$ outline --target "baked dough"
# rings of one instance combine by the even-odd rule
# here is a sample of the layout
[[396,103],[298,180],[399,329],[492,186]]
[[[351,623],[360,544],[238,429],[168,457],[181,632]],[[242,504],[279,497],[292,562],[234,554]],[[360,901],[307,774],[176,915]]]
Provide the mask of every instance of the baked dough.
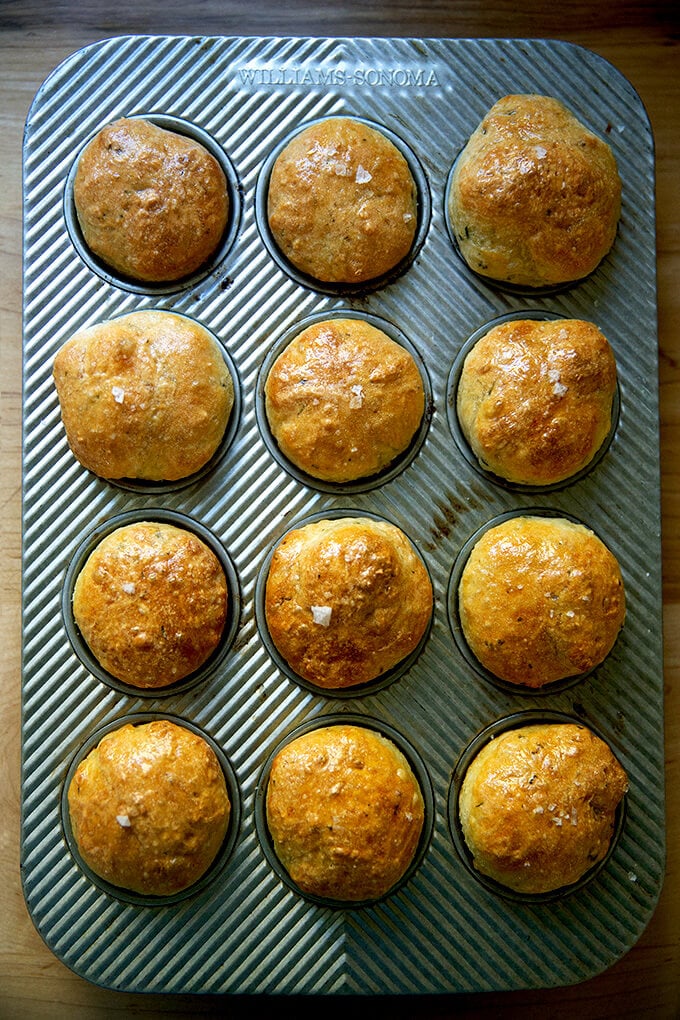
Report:
[[424,805],[421,789],[408,761],[392,741],[367,727],[337,724],[316,729],[291,741],[277,754],[271,767],[266,796],[267,821],[277,857],[294,882],[304,893],[328,899],[354,902],[377,899],[387,894],[403,876],[413,861],[424,824]]
[[421,422],[424,410],[424,389],[421,375],[410,353],[380,330],[362,319],[336,318],[313,324],[296,336],[277,359],[269,372],[265,385],[265,409],[270,428],[282,453],[296,466],[313,477],[337,483],[346,482],[378,474],[407,449]]
[[584,726],[568,723],[533,724],[508,731],[489,741],[476,755],[465,774],[459,797],[459,817],[464,837],[478,871],[517,892],[535,894],[551,892],[577,882],[608,853],[615,827],[616,811],[628,787],[627,775],[607,744]]
[[426,568],[406,535],[392,523],[359,517],[315,521],[286,534],[273,552],[265,589],[265,613],[268,630],[275,647],[297,675],[322,688],[345,688],[372,681],[399,664],[417,648],[429,625],[433,604],[432,585]]
[[188,477],[205,466],[217,450],[223,438],[234,403],[234,383],[218,345],[209,332],[196,321],[174,313],[156,310],[135,312],[81,329],[61,347],[54,360],[53,375],[58,395],[62,419],[70,447],[82,466],[107,479],[140,479],[150,481],[173,481]]
[[116,886],[147,896],[171,896],[191,886],[205,874],[220,850],[228,829],[231,807],[224,775],[216,754],[201,736],[166,719],[135,725],[127,723],[103,737],[99,743],[78,765],[68,790],[69,819],[76,844],[84,863],[98,876]]
[[270,177],[267,200],[268,223],[275,241],[283,255],[300,271],[322,282],[355,284],[381,277],[397,266],[410,253],[417,227],[417,189],[406,159],[391,141],[380,131],[352,118],[332,117],[309,126],[292,139],[276,159]]
[[450,224],[462,256],[473,270],[490,279],[527,287],[551,286],[580,280],[592,272],[611,248],[617,232],[621,202],[621,183],[611,146],[586,128],[562,103],[551,97],[527,94],[502,97],[490,110],[470,138],[456,162],[451,179],[448,208]]
[[616,363],[609,342],[594,324],[580,320],[561,319],[554,321],[518,319],[498,324],[477,341],[465,358],[457,389],[457,415],[463,432],[482,467],[511,482],[529,485],[550,485],[570,478],[589,465],[610,432],[617,381]]
[[188,136],[164,129],[143,118],[122,118],[102,128],[83,150],[75,173],[73,195],[77,218],[87,247],[115,272],[142,282],[176,281],[198,270],[215,252],[223,236],[229,218],[229,198],[226,177],[218,161],[203,145]]
[[481,664],[503,681],[534,688],[586,673],[605,660],[616,640],[625,618],[625,596],[622,576],[616,557],[590,529],[560,517],[515,516],[487,530],[476,543],[461,574],[458,596],[461,627],[468,645]]
[[90,554],[75,581],[72,603],[74,620],[85,642],[104,670],[121,681],[138,688],[161,688],[185,678],[199,669],[217,648],[221,640],[227,616],[228,588],[223,567],[214,552],[193,532],[168,523],[141,521],[119,527],[103,539]]

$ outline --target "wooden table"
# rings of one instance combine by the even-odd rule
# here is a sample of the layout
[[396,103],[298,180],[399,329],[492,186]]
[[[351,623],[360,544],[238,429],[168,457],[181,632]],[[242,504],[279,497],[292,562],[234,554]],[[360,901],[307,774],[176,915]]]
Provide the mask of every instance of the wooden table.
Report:
[[[636,87],[649,113],[656,141],[659,335],[664,546],[663,597],[666,673],[667,878],[655,916],[637,945],[607,972],[580,985],[563,989],[389,1002],[384,1007],[400,1017],[573,1017],[680,1018],[680,543],[678,533],[680,518],[680,61],[678,51],[678,21],[673,2],[651,2],[638,5],[534,2],[522,5],[490,0],[394,0],[390,4],[345,0],[317,5],[299,0],[248,4],[224,0],[116,0],[53,0],[0,0],[1,161],[0,166],[0,332],[2,555],[0,578],[3,653],[0,704],[4,738],[0,747],[0,879],[3,891],[0,921],[0,1016],[1,1020],[126,1015],[153,1017],[236,1016],[253,1010],[253,1003],[237,998],[147,996],[118,993],[95,987],[69,972],[44,945],[27,915],[19,880],[20,641],[21,204],[21,143],[23,122],[35,92],[53,67],[75,50],[98,39],[129,33],[232,35],[374,35],[462,37],[555,37],[589,47],[615,65]],[[302,1013],[374,1010],[375,1002],[297,1000],[286,1004]],[[282,1002],[259,1003],[280,1010]]]

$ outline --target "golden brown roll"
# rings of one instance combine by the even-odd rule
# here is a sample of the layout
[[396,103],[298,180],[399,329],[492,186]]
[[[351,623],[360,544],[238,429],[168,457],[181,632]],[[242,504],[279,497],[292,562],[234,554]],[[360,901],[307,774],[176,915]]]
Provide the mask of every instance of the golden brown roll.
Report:
[[216,452],[225,432],[234,402],[234,383],[216,340],[199,323],[177,314],[164,311],[139,311],[81,329],[61,347],[54,360],[53,375],[68,443],[79,462],[99,476],[110,479],[179,480],[200,470]]
[[449,198],[449,220],[463,258],[473,270],[490,279],[528,287],[550,286],[580,280],[594,270],[613,245],[620,214],[621,184],[615,159],[609,145],[586,128],[560,101],[550,97],[530,94],[505,96],[494,105],[471,136],[456,163],[452,176]]
[[275,161],[270,178],[267,203],[268,222],[276,243],[285,257],[299,270],[321,281],[335,283],[359,283],[377,278],[394,268],[408,255],[414,240],[417,224],[417,189],[407,162],[395,145],[379,131],[351,118],[332,117],[307,127],[291,140]]
[[535,689],[556,681],[584,674],[602,662],[614,645],[625,618],[625,596],[621,572],[615,556],[595,534],[586,527],[558,517],[516,516],[487,530],[475,544],[461,575],[458,594],[461,628],[469,646],[481,664],[502,680]]
[[465,358],[457,390],[457,414],[463,432],[482,467],[511,482],[532,485],[548,485],[568,479],[590,464],[610,431],[617,379],[616,362],[608,341],[594,324],[580,320],[561,319],[556,321],[516,320],[500,323],[478,340]]
[[531,724],[503,733],[488,742],[476,755],[465,774],[459,797],[459,820],[477,871],[518,892],[535,894],[550,892],[575,883],[607,855],[614,830],[616,811],[628,787],[627,775],[607,744],[582,725],[566,723]]
[[68,807],[73,836],[82,859],[93,872],[115,886],[150,896],[171,896],[191,886],[205,874],[219,852],[228,829],[231,806],[222,768],[213,750],[201,736],[166,719],[135,725],[128,723],[107,734],[78,765],[68,790]]
[[328,899],[356,902],[381,898],[401,879],[413,861],[423,827],[424,806],[421,788],[406,758],[393,742],[367,727],[352,725],[330,725],[310,732],[291,741],[276,755],[270,773],[266,798],[267,821],[277,857],[302,892]]
[[298,467],[314,477],[333,482],[346,482],[378,474],[408,447],[421,422],[424,410],[424,391],[421,375],[410,353],[380,330],[362,319],[331,319],[309,326],[293,339],[272,366],[265,384],[265,409],[270,428],[283,454]]
[[140,118],[121,118],[101,129],[85,148],[79,160],[75,176],[73,197],[78,221],[87,247],[114,271],[139,281],[150,282],[175,281],[196,271],[213,255],[223,236],[229,217],[229,198],[225,174],[216,158],[196,140]]
[[432,587],[426,568],[406,535],[392,523],[357,517],[316,521],[287,533],[276,548],[271,560],[265,591],[265,615],[270,637],[281,655],[298,675],[322,688],[345,688],[374,680],[404,660],[417,647],[429,624],[433,602]]
[[214,552],[193,532],[167,523],[141,521],[119,527],[101,541],[89,556],[76,579],[73,594],[73,616],[84,640],[102,667],[115,678],[138,688],[161,688],[185,678],[200,668],[219,645],[225,625],[229,595],[224,569]]

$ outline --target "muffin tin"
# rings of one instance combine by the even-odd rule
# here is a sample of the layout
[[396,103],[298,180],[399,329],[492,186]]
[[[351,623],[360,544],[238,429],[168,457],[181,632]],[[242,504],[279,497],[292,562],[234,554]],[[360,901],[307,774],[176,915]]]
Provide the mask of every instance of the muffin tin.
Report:
[[[59,960],[92,982],[121,990],[188,993],[421,994],[565,985],[589,978],[614,962],[638,940],[657,902],[664,868],[664,776],[653,139],[645,112],[631,85],[601,57],[569,44],[546,40],[314,39],[137,36],[109,39],[72,54],[43,84],[28,114],[24,149],[24,366],[22,784],[21,868],[26,902],[38,931]],[[612,145],[624,183],[620,229],[611,253],[589,279],[555,292],[529,295],[482,280],[463,265],[446,227],[445,196],[452,162],[485,112],[503,94],[533,91],[555,96]],[[67,338],[84,325],[141,308],[161,308],[193,316],[216,334],[229,354],[241,399],[235,434],[211,470],[185,485],[145,489],[105,482],[79,467],[66,443],[51,375],[53,356]],[[272,657],[260,630],[255,591],[267,553],[289,528],[306,518],[341,511],[385,517],[406,531],[427,564],[436,594],[433,624],[418,657],[391,683],[341,698],[296,684]],[[629,610],[623,631],[605,663],[580,682],[541,693],[503,690],[476,673],[454,639],[449,610],[454,563],[472,536],[498,516],[529,510],[573,517],[593,528],[620,560]],[[273,864],[260,817],[268,764],[276,747],[299,729],[336,719],[365,720],[413,748],[431,790],[429,838],[408,881],[379,903],[353,907],[312,902],[290,887]],[[585,884],[540,901],[509,898],[478,879],[456,837],[455,794],[460,765],[473,742],[526,712],[582,720],[608,741],[631,779],[621,824],[608,861]],[[97,734],[123,722],[166,714],[197,728],[218,747],[232,777],[236,814],[219,866],[181,901],[137,903],[122,890],[102,887],[79,863],[61,807],[70,769]],[[612,342],[619,373],[620,399],[615,431],[604,453],[583,476],[549,491],[512,489],[481,473],[461,451],[450,423],[451,380],[457,355],[470,336],[498,317],[526,312],[592,319]],[[82,661],[69,639],[68,574],[78,550],[122,515],[162,517],[175,514],[214,535],[233,568],[238,607],[223,656],[200,682],[160,695],[116,689]],[[312,316],[354,313],[377,318],[408,339],[422,360],[431,391],[425,430],[401,469],[367,487],[323,487],[296,476],[274,456],[262,423],[261,372],[270,351]],[[339,114],[365,118],[398,138],[418,163],[422,229],[412,261],[378,286],[333,292],[291,275],[263,239],[263,186],[272,155],[291,134],[312,120]],[[118,117],[139,115],[180,123],[225,155],[235,216],[220,254],[200,275],[160,289],[118,280],[88,260],[74,233],[69,187],[78,153],[96,130]]]

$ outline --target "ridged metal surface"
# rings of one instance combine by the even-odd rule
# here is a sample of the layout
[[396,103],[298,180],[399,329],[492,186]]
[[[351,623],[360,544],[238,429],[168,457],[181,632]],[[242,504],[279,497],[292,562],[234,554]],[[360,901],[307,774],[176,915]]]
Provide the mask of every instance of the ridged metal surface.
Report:
[[[263,993],[423,993],[547,986],[577,982],[605,969],[634,944],[648,921],[660,891],[664,862],[663,741],[653,145],[647,117],[634,90],[611,66],[587,51],[558,42],[513,40],[261,39],[132,37],[102,42],[71,56],[44,84],[30,109],[25,138],[23,795],[22,868],[26,899],[37,928],[58,958],[93,982],[125,990]],[[531,299],[530,307],[594,320],[614,345],[621,385],[621,416],[611,449],[587,478],[550,494],[513,493],[483,479],[459,453],[446,421],[447,377],[458,349],[482,322],[529,304],[472,277],[453,251],[444,223],[443,194],[452,160],[483,114],[501,94],[530,91],[556,96],[613,146],[623,181],[622,224],[612,253],[590,279],[558,295]],[[82,325],[147,306],[192,314],[221,336],[239,372],[244,407],[238,435],[214,474],[193,486],[160,497],[129,492],[91,476],[76,464],[66,444],[51,376],[52,358],[63,341]],[[370,909],[336,910],[310,904],[281,882],[265,860],[253,822],[255,793],[263,764],[275,743],[308,718],[345,710],[383,720],[420,751],[433,784],[436,815],[432,840],[420,870],[398,893]],[[539,706],[577,715],[604,732],[630,775],[631,785],[623,833],[606,868],[583,891],[548,904],[515,903],[490,893],[468,872],[455,850],[447,820],[448,787],[457,759],[478,730],[509,713]],[[139,908],[105,893],[84,876],[66,847],[59,809],[63,780],[71,760],[93,729],[134,713],[160,711],[185,718],[210,734],[228,757],[240,786],[242,817],[234,852],[214,884],[178,904]],[[294,519],[338,506],[372,511],[404,527],[426,559],[437,595],[433,629],[423,654],[406,676],[374,695],[338,701],[305,691],[276,671],[258,635],[253,599],[258,569],[269,548]],[[167,699],[128,697],[106,688],[80,665],[67,640],[60,610],[61,588],[71,556],[86,533],[116,513],[160,506],[188,514],[216,533],[236,565],[242,596],[241,624],[225,664],[205,684]],[[613,652],[594,675],[571,689],[537,698],[504,693],[473,675],[453,641],[447,614],[447,585],[458,549],[492,516],[532,505],[569,513],[593,527],[618,555],[628,595],[628,620]],[[358,308],[394,322],[420,351],[432,382],[434,414],[423,448],[403,474],[379,489],[350,496],[318,493],[291,479],[268,452],[255,421],[255,390],[259,367],[270,345],[297,321],[317,311]],[[140,296],[103,281],[78,258],[64,225],[64,184],[78,149],[99,127],[121,115],[155,112],[182,118],[205,130],[226,150],[240,181],[243,217],[234,247],[216,271],[184,292]],[[353,114],[383,124],[406,142],[422,162],[433,200],[430,227],[418,258],[402,278],[360,300],[321,295],[290,280],[268,255],[257,228],[253,203],[259,169],[278,140],[306,120],[333,113]]]

